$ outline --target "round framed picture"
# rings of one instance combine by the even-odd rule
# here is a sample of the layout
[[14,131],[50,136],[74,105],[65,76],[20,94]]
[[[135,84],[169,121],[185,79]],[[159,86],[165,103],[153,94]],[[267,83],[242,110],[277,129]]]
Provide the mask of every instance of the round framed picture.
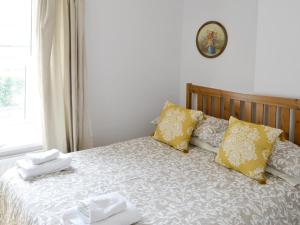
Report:
[[197,35],[196,40],[197,47],[200,53],[205,57],[209,58],[213,58],[217,57],[222,54],[222,53],[225,49],[226,48],[228,39],[226,30],[223,25],[218,22],[214,21],[209,21],[202,25],[198,31]]

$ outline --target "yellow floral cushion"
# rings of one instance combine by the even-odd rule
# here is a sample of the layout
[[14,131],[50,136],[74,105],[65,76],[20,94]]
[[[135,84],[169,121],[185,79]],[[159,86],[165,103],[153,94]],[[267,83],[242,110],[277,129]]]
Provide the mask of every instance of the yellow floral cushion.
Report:
[[199,120],[203,120],[203,113],[200,111],[190,110],[177,105],[170,102],[166,102],[160,115],[160,119],[154,134],[154,139],[158,140],[186,153],[188,152],[188,147],[191,136],[193,131]]
[[251,178],[255,179],[261,183],[265,183],[266,179],[265,180],[264,172],[266,167],[267,161],[272,152],[273,145],[278,137],[282,132],[282,130],[273,128],[266,126],[241,121],[233,117],[230,117],[229,126],[225,133],[223,141],[216,157],[216,162],[224,166],[238,171]]

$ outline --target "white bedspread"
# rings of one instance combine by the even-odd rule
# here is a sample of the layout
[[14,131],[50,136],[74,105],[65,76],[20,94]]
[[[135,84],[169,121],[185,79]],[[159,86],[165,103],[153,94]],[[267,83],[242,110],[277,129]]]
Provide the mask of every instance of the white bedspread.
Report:
[[288,224],[300,224],[300,189],[291,186],[282,180],[269,176],[266,185],[262,185],[234,171],[229,170],[220,166],[214,162],[214,154],[194,147],[189,154],[184,154],[154,140],[150,137],[146,137],[91,150],[73,153],[72,170],[43,176],[28,182],[21,179],[14,168],[10,170],[0,179],[0,225],[59,225],[61,217],[66,209],[74,207],[78,201],[82,200],[93,194],[97,195],[110,192],[118,192],[135,204],[144,217],[137,225],[186,225],[201,224],[205,225],[222,224],[228,225],[257,224],[283,225]]

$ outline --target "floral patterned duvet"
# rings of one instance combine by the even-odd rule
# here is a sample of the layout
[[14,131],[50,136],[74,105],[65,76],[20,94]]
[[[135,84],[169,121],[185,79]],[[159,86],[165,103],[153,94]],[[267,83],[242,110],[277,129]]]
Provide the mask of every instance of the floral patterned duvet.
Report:
[[267,185],[262,185],[234,171],[229,170],[219,165],[214,162],[215,154],[193,147],[188,154],[184,154],[154,140],[150,137],[146,137],[99,148],[73,153],[72,169],[63,172],[42,176],[29,182],[21,180],[14,168],[8,171],[0,180],[0,225],[61,225],[60,221],[65,210],[75,206],[79,200],[84,199],[92,194],[101,194],[116,191],[123,195],[136,205],[144,218],[136,225],[192,225],[197,224],[210,225],[221,224],[228,225],[251,224],[281,225],[288,224],[300,224],[300,188],[296,188],[277,178],[268,175]]

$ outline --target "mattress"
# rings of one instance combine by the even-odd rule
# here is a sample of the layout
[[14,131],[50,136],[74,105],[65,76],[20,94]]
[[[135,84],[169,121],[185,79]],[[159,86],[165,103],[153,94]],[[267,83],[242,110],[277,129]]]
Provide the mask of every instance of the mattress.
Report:
[[184,225],[201,224],[205,225],[222,224],[226,225],[253,224],[270,224],[274,225],[295,224],[300,224],[300,189],[289,185],[281,179],[268,175],[267,185],[261,185],[237,172],[230,170],[219,165],[214,162],[214,154],[196,147],[191,148],[190,153],[185,154],[154,140],[150,136],[94,149],[73,153],[72,169],[36,178],[30,182],[21,180],[15,168],[6,172],[0,180],[0,225],[60,225],[61,217],[67,209],[76,206],[77,202],[86,198],[91,195],[118,191],[136,205],[144,218],[137,225]]

